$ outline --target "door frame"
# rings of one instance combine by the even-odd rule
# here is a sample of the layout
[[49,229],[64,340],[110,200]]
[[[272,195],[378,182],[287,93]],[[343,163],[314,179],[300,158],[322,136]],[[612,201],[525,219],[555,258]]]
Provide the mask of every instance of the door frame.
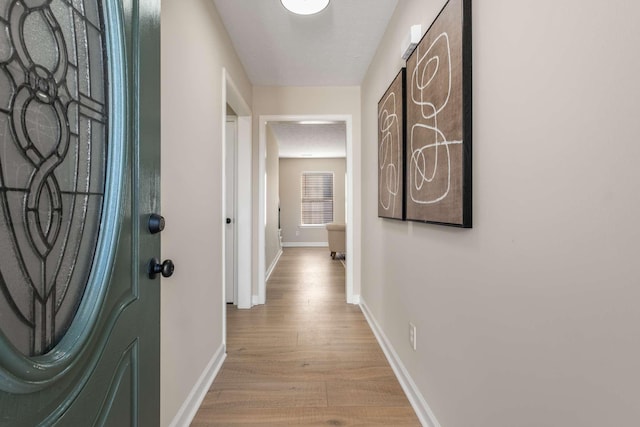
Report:
[[256,304],[266,304],[265,237],[265,201],[266,197],[265,190],[266,158],[266,126],[268,122],[283,121],[340,121],[346,123],[346,141],[347,205],[346,250],[348,255],[346,259],[346,282],[345,286],[346,302],[350,304],[359,304],[359,298],[354,292],[354,230],[355,226],[354,219],[354,173],[353,138],[353,115],[323,115],[259,115],[259,122],[258,180],[258,227],[257,234],[258,240],[257,255],[258,259],[257,284],[258,294]]

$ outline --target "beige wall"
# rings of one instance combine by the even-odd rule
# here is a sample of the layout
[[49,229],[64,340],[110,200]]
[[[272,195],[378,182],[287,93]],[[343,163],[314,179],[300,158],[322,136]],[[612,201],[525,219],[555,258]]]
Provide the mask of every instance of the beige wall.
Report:
[[[640,54],[639,2],[522,1],[484,0],[473,3],[473,193],[474,227],[471,231],[377,218],[376,167],[376,103],[402,65],[398,47],[413,23],[429,24],[444,1],[401,0],[362,86],[362,225],[367,243],[362,246],[362,296],[443,427],[636,426],[640,417],[640,264],[638,260],[640,236],[640,143]],[[417,325],[418,349],[414,352],[409,348],[407,328],[410,321]]]
[[221,192],[223,104],[222,97],[222,67],[226,68],[247,102],[251,104],[251,87],[218,16],[209,0],[163,0],[162,5],[162,212],[168,222],[162,237],[162,258],[172,258],[176,264],[175,276],[162,282],[161,331],[161,425],[169,425],[212,359],[223,344],[221,258],[222,235]]
[[302,227],[300,207],[301,201],[301,173],[307,171],[334,172],[334,222],[345,223],[345,171],[346,163],[344,158],[314,159],[281,158],[280,163],[280,187],[282,230],[283,243],[303,244],[308,243],[327,243],[327,232],[325,227]]
[[[359,218],[360,212],[360,159],[361,135],[360,87],[274,87],[254,86],[253,91],[253,100],[252,109],[253,115],[254,153],[258,153],[259,145],[259,117],[269,115],[351,115],[353,122],[353,173],[354,201],[353,212],[354,218]],[[360,289],[360,224],[357,220],[353,225],[354,241],[354,253],[352,258],[354,266],[353,278],[354,286],[353,294],[359,295]],[[254,176],[254,200],[258,200],[258,176]],[[254,206],[254,227],[258,227],[257,206]],[[257,256],[256,254],[253,271],[254,279],[257,275]],[[254,156],[254,171],[258,170],[258,156]],[[254,241],[254,254],[258,251],[257,237]],[[253,289],[255,295],[258,289]]]
[[279,237],[278,220],[279,184],[279,150],[278,143],[273,133],[271,126],[267,125],[266,170],[267,181],[266,202],[265,250],[265,268],[268,270],[278,256],[281,249]]

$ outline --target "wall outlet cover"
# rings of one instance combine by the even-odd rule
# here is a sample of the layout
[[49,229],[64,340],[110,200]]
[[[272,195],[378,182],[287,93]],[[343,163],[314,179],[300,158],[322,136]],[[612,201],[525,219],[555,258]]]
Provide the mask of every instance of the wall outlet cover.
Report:
[[414,351],[417,350],[417,336],[416,327],[413,323],[409,322],[409,341],[411,346]]

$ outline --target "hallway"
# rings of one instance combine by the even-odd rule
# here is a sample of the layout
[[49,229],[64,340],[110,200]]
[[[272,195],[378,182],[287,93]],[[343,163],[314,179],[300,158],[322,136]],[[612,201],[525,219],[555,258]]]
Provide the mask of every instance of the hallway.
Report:
[[345,304],[345,272],[342,262],[331,259],[326,248],[286,248],[268,283],[267,290],[267,304],[248,310],[238,310],[228,305],[227,358],[193,421],[192,426],[280,425],[368,425],[419,426],[418,420],[358,306]]

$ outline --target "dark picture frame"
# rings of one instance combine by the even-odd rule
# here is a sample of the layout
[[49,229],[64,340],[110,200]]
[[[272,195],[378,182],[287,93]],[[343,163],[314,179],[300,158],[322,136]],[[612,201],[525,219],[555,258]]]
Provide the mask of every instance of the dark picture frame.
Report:
[[405,146],[406,112],[405,108],[406,86],[406,68],[402,68],[378,103],[378,217],[401,220],[405,220]]
[[406,219],[415,221],[467,228],[472,228],[472,99],[471,0],[448,0],[407,61],[407,89],[406,108],[407,112],[406,161]]

